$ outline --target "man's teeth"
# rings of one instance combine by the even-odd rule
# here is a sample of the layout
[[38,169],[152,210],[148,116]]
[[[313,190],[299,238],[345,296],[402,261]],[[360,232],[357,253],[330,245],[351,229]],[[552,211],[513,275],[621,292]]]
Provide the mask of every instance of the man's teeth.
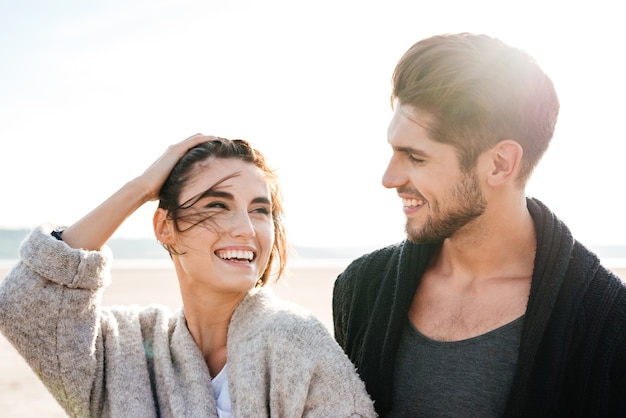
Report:
[[424,205],[424,203],[425,203],[423,199],[402,199],[402,202],[405,207],[416,207]]
[[218,257],[225,260],[232,259],[252,261],[254,258],[254,252],[247,250],[223,250],[216,253]]

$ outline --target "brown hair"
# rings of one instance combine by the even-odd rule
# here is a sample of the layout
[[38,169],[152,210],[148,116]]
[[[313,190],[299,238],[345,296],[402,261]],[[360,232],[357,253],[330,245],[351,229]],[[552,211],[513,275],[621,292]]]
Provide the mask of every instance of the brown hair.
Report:
[[[184,211],[196,202],[201,196],[197,196],[186,202],[179,202],[181,192],[198,165],[212,157],[220,159],[235,158],[253,164],[262,171],[269,187],[272,205],[272,217],[274,225],[274,244],[270,254],[268,264],[259,281],[258,285],[263,286],[267,283],[275,264],[277,268],[277,279],[281,277],[285,269],[288,249],[283,219],[284,217],[282,196],[276,174],[268,165],[262,153],[252,147],[247,141],[239,139],[232,140],[223,138],[218,138],[198,145],[191,149],[178,161],[159,192],[159,207],[168,211],[168,217],[173,220],[178,232],[183,232],[200,224],[208,219],[204,217],[194,219],[190,226],[184,230],[180,230],[179,221],[185,218]],[[170,254],[177,252],[170,246],[163,245]],[[226,178],[211,187],[215,187],[220,183],[226,180]]]
[[430,114],[433,118],[428,130],[433,140],[452,145],[457,149],[461,167],[466,171],[474,167],[477,158],[482,152],[505,139],[512,139],[523,147],[522,165],[518,181],[525,184],[540,159],[545,152],[553,135],[559,109],[559,103],[552,81],[528,54],[489,36],[461,33],[434,36],[418,42],[408,49],[398,62],[393,74],[392,104],[409,105]]

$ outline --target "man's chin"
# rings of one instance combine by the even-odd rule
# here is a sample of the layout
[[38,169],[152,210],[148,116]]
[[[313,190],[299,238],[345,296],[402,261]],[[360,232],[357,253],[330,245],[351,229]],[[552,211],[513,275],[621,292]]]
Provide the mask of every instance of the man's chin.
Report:
[[429,234],[423,232],[425,231],[421,231],[409,230],[408,227],[405,231],[407,240],[413,244],[429,244],[438,243],[444,240],[440,238]]
[[414,244],[435,244],[440,243],[454,234],[453,230],[448,230],[444,228],[439,228],[438,225],[434,225],[429,222],[418,228],[410,225],[408,221],[405,225],[405,233],[408,241]]
[[426,244],[435,244],[440,242],[444,240],[442,239],[438,239],[422,237],[416,237],[408,236],[407,234],[407,240],[413,244],[417,245]]

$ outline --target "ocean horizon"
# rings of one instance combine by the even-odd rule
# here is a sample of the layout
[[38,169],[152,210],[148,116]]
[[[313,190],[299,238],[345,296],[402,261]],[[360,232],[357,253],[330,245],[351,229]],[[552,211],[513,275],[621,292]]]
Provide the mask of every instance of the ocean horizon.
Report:
[[[287,268],[305,269],[326,268],[337,268],[346,267],[354,258],[321,258],[291,257],[288,261]],[[122,258],[118,259],[114,259],[112,269],[164,269],[173,268],[172,262],[167,258]],[[7,270],[13,267],[19,261],[16,259],[0,259],[0,270]],[[624,259],[624,266],[626,266],[626,259]]]
[[[302,269],[309,269],[340,268],[345,267],[355,258],[328,258],[294,257],[292,256],[288,261],[287,268]],[[163,269],[172,268],[172,262],[167,258],[122,258],[118,259],[114,259],[112,269]],[[606,268],[613,269],[626,269],[626,258],[601,258],[601,262]],[[18,259],[0,259],[0,270],[7,270],[13,267],[17,263]]]

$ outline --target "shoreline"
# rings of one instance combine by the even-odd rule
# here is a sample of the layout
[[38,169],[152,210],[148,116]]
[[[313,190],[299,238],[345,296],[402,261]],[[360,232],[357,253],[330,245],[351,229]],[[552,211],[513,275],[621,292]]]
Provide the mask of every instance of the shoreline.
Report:
[[[358,257],[350,258],[300,258],[292,257],[288,260],[287,269],[309,269],[344,268],[353,260]],[[129,259],[113,259],[112,270],[132,270],[155,269],[168,269],[172,268],[172,261],[168,258],[133,258]],[[18,261],[18,259],[0,259],[0,280]],[[623,262],[626,269],[626,258]]]
[[[288,262],[287,268],[296,270],[307,269],[329,269],[344,268],[352,261],[359,257],[349,258],[301,258],[291,257]],[[113,259],[112,270],[171,269],[172,265],[170,258],[134,258],[130,259]],[[610,270],[621,276],[619,271],[626,270],[626,258],[600,258],[601,264]],[[19,261],[16,259],[0,259],[0,279]]]

